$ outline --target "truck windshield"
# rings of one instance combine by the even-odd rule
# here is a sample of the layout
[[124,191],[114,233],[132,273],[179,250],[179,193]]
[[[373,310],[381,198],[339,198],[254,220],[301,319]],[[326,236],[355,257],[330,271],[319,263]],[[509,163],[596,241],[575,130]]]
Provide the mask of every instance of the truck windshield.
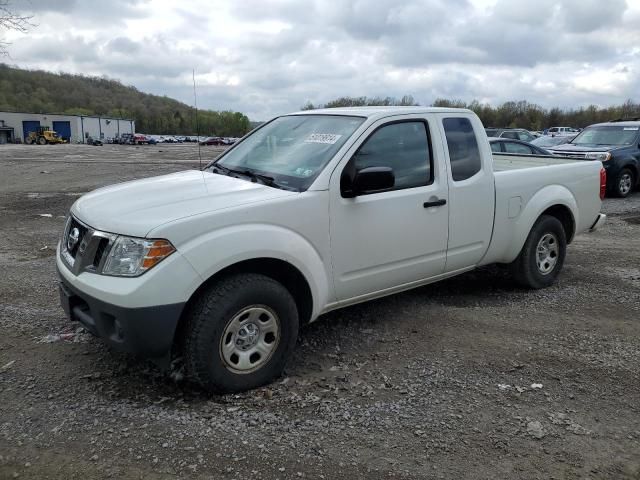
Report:
[[586,129],[581,133],[570,143],[578,145],[628,145],[633,143],[638,135],[640,127],[636,126],[631,127],[627,126],[598,126],[596,127],[590,127]]
[[290,115],[276,118],[247,137],[212,164],[206,170],[227,174],[239,174],[254,180],[267,180],[269,185],[281,188],[303,191],[307,189],[334,155],[365,119],[361,117],[330,115]]

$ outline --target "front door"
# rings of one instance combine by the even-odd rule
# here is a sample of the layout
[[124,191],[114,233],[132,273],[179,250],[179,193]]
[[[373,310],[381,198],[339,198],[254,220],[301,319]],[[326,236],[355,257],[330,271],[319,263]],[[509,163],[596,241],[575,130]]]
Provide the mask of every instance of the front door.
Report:
[[[432,148],[432,131],[426,119],[409,117],[399,121],[382,121],[371,126],[361,143],[355,145],[335,171],[330,181],[330,237],[335,290],[338,301],[362,297],[416,282],[444,273],[448,232],[448,190],[445,172],[439,171],[443,162],[436,157],[443,153]],[[341,189],[341,178],[344,187],[345,179],[352,179],[358,170],[380,166],[393,168],[396,183],[391,190],[359,194],[354,198],[344,198]]]

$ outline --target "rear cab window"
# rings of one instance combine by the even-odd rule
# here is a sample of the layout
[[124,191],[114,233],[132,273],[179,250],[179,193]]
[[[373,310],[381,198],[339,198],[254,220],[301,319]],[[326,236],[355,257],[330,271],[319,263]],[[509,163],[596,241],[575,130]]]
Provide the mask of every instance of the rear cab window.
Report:
[[474,130],[470,120],[463,117],[451,117],[442,120],[448,148],[451,170],[451,174],[454,181],[461,181],[469,179],[478,173],[482,167],[482,162],[479,148]]

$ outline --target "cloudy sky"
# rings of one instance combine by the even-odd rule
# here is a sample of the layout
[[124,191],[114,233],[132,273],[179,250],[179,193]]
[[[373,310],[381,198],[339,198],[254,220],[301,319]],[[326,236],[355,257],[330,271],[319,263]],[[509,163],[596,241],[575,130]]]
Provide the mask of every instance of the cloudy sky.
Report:
[[11,0],[14,9],[33,13],[35,26],[27,35],[0,32],[11,43],[9,63],[20,67],[98,75],[105,75],[146,92],[170,96],[193,105],[191,73],[195,67],[200,108],[240,110],[256,121],[298,109],[307,102],[322,103],[340,96],[412,96],[424,106],[439,98],[478,100],[495,105],[507,100],[526,100],[545,106],[611,105],[631,98],[640,101],[640,0],[230,0],[226,1],[196,0],[175,1],[155,0]]

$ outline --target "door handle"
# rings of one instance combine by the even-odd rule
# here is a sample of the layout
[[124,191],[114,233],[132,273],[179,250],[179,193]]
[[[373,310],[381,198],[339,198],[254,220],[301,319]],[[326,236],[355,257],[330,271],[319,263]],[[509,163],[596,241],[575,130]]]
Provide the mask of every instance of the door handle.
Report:
[[438,199],[434,201],[424,202],[423,207],[426,208],[436,207],[443,206],[446,204],[446,199]]

